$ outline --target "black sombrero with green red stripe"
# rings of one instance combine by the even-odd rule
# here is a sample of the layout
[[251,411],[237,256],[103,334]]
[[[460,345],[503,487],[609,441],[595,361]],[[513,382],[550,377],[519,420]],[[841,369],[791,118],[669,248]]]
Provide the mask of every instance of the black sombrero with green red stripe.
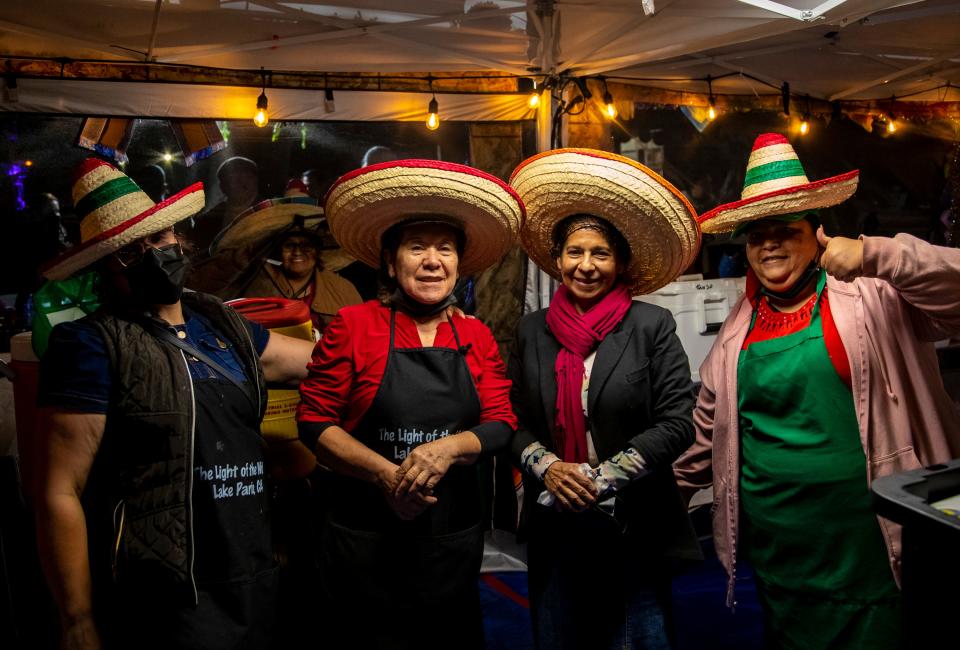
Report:
[[52,280],[63,280],[82,269],[138,239],[157,233],[198,212],[204,207],[203,183],[196,183],[165,200],[156,204],[127,176],[105,161],[91,158],[84,161],[75,174],[72,195],[77,215],[81,220],[80,229],[81,243],[70,249],[43,269],[43,275]]

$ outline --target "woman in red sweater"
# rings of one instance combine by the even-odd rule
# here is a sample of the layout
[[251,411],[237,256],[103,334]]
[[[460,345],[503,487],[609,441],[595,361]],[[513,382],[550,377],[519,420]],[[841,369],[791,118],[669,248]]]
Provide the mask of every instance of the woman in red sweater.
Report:
[[509,385],[493,334],[479,321],[452,315],[453,289],[460,274],[474,274],[503,256],[514,241],[523,219],[523,205],[510,188],[499,180],[469,167],[433,161],[407,160],[369,166],[340,178],[327,195],[326,212],[331,231],[346,252],[380,271],[385,290],[380,299],[342,309],[326,329],[309,366],[298,416],[301,438],[335,474],[321,554],[325,593],[332,613],[329,628],[336,647],[395,648],[484,647],[477,582],[483,548],[479,486],[473,463],[481,456],[505,448],[517,424],[509,402]]

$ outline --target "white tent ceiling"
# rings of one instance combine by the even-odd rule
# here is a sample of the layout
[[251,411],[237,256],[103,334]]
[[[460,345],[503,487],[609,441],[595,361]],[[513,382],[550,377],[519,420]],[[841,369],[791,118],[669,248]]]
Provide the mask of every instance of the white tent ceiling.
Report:
[[[960,2],[943,0],[915,1],[893,0],[734,0],[323,0],[316,2],[173,0],[156,0],[35,0],[0,3],[0,56],[19,56],[173,63],[231,69],[348,72],[353,71],[388,72],[495,71],[523,74],[532,70],[629,78],[640,84],[705,93],[704,77],[736,73],[713,82],[716,93],[771,92],[759,79],[775,86],[788,81],[792,91],[825,99],[885,99],[893,96],[929,100],[960,100],[960,92],[946,85],[960,85]],[[792,12],[814,12],[811,21],[785,15]]]

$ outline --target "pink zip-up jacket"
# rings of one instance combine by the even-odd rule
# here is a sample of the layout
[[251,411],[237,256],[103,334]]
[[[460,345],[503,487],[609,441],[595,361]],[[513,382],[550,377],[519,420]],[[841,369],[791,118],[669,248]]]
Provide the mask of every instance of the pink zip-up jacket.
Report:
[[[830,310],[850,363],[853,396],[865,458],[868,483],[879,477],[960,457],[960,413],[944,389],[933,342],[960,334],[960,250],[932,245],[909,235],[900,234],[893,238],[863,237],[863,275],[848,284],[827,276]],[[700,369],[702,385],[693,417],[697,433],[695,444],[674,463],[678,484],[688,497],[697,490],[713,485],[712,519],[716,552],[729,577],[726,605],[733,606],[738,534],[740,454],[737,372],[739,354],[748,331],[752,312],[751,302],[744,295],[733,307]],[[899,583],[901,526],[878,516],[893,572]]]

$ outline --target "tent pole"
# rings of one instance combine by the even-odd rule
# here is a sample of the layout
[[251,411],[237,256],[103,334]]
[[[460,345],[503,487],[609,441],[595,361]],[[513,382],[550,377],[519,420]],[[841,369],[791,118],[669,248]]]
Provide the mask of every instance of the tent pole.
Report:
[[156,0],[151,30],[150,40],[145,59],[148,62],[152,60],[153,52],[155,44],[160,14],[163,0]]

